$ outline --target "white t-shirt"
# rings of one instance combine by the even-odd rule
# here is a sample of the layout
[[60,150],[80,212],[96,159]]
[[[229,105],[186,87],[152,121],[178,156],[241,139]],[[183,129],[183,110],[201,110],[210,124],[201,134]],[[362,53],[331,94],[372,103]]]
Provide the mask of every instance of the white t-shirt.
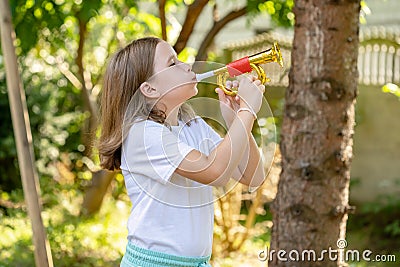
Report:
[[128,222],[128,239],[136,245],[143,248],[175,255],[186,256],[208,256],[212,253],[213,220],[214,216],[212,186],[204,185],[176,174],[175,170],[184,158],[191,150],[196,149],[207,155],[215,148],[222,139],[202,118],[196,117],[189,126],[179,122],[179,126],[172,126],[171,130],[161,124],[148,120],[135,123],[130,129],[127,137],[122,146],[121,169],[124,176],[127,191],[133,205]]

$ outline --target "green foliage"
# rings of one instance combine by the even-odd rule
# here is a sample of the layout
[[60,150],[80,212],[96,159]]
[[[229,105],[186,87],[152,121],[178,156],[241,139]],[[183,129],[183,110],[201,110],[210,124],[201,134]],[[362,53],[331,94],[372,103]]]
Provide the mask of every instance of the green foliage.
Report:
[[248,0],[248,4],[249,12],[253,13],[254,12],[264,12],[269,13],[271,17],[273,22],[278,26],[288,27],[292,27],[294,24],[294,14],[292,11],[294,4],[294,0],[270,0],[266,1]]
[[400,235],[400,197],[397,195],[381,195],[379,198],[372,202],[362,204],[357,209],[355,215],[350,215],[347,228],[349,233],[361,233],[362,241],[357,242],[353,241],[353,243],[360,249],[359,245],[365,243],[365,246],[376,253],[381,252],[392,252],[397,251],[394,249],[400,247],[399,237]]
[[391,223],[390,224],[385,226],[384,231],[391,236],[396,237],[396,238],[400,236],[400,221],[398,218]]
[[[107,197],[100,213],[92,218],[86,218],[79,216],[79,207],[83,196],[74,185],[62,186],[49,179],[46,183],[53,188],[46,188],[43,193],[44,210],[42,214],[53,256],[54,266],[67,267],[118,266],[125,248],[127,231],[126,222],[130,208],[126,196],[117,198]],[[0,240],[0,266],[32,266],[34,262],[33,253],[31,225],[24,209],[7,209],[0,214],[2,238]],[[11,194],[3,193],[0,198],[16,201],[22,201],[22,191],[15,191]]]
[[[295,19],[295,15],[292,11],[294,4],[295,0],[267,0],[269,1],[261,0],[248,0],[247,3],[248,11],[250,14],[256,14],[260,12],[264,12],[269,13],[271,17],[276,26],[280,26],[286,28],[294,26]],[[364,24],[368,22],[366,16],[371,14],[371,12],[364,0],[361,1],[360,23]]]
[[[88,114],[84,113],[78,72],[77,57],[80,37],[84,37],[83,62],[85,69],[85,84],[95,102],[99,94],[101,79],[107,59],[110,54],[131,40],[148,35],[157,35],[161,32],[158,18],[150,14],[139,12],[136,7],[137,1],[82,1],[64,0],[52,1],[42,0],[36,1],[29,0],[25,1],[11,1],[13,20],[17,35],[17,49],[23,85],[25,90],[33,138],[35,154],[40,178],[44,175],[58,177],[60,161],[74,175],[85,180],[83,173],[88,171],[88,159],[83,160],[82,127]],[[10,190],[21,187],[18,170],[15,144],[11,124],[11,119],[6,87],[4,69],[0,60],[0,124],[4,130],[0,135],[0,190]],[[79,36],[79,23],[87,24],[85,36]]]
[[[80,1],[80,4],[74,5],[72,9],[74,10],[81,23],[86,24],[93,17],[97,16],[98,12],[98,10],[104,5],[103,1],[98,1],[90,0],[88,1]],[[74,2],[75,4],[78,2]]]
[[[1,129],[4,129],[0,133],[0,189],[2,188],[8,191],[14,188],[21,187],[21,183],[19,179],[10,179],[10,177],[19,177],[17,156],[16,149],[13,132],[9,130],[12,124],[10,111],[5,79],[5,72],[0,71],[0,125]],[[4,68],[3,63],[4,62],[0,61],[0,70]]]
[[63,1],[31,0],[23,1],[11,0],[10,3],[13,21],[17,37],[18,37],[18,44],[19,50],[21,49],[22,54],[26,54],[29,50],[35,46],[40,37],[39,33],[44,27],[51,31],[60,27],[62,24],[69,11],[70,10],[65,9],[66,4],[61,5],[57,4]]
[[[34,144],[38,170],[40,174],[52,175],[54,172],[49,164],[58,160],[63,152],[71,153],[78,152],[78,147],[80,143],[80,133],[81,125],[85,116],[76,106],[80,100],[79,91],[71,90],[71,86],[58,70],[43,64],[35,50],[25,57],[26,60],[21,61],[22,73],[26,95]],[[0,161],[4,162],[8,161],[14,164],[4,164],[0,165],[1,181],[2,179],[1,188],[9,190],[19,186],[19,176],[16,172],[16,153],[14,140],[12,131],[4,131],[0,143],[3,153],[0,154]],[[10,111],[6,92],[2,92],[3,96],[1,102],[1,112],[6,119],[1,121],[6,125],[3,129],[11,129],[11,124]],[[6,185],[10,183],[16,186],[12,187]]]

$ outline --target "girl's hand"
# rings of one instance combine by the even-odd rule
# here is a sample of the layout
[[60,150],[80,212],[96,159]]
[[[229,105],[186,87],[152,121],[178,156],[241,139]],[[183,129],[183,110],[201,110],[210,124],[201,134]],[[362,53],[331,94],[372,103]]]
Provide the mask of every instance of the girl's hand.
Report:
[[256,76],[252,75],[241,77],[237,95],[240,99],[240,108],[248,108],[252,110],[256,113],[258,113],[261,107],[263,96],[264,91],[265,93],[265,86],[261,82]]
[[[229,129],[231,125],[236,116],[236,112],[240,107],[240,100],[239,96],[232,96],[226,95],[222,89],[218,88],[214,89],[218,94],[218,95],[220,102],[220,107],[222,115],[226,124]],[[233,87],[234,88],[238,88],[239,84],[239,82],[235,80],[236,81],[227,81],[225,87],[229,89]]]

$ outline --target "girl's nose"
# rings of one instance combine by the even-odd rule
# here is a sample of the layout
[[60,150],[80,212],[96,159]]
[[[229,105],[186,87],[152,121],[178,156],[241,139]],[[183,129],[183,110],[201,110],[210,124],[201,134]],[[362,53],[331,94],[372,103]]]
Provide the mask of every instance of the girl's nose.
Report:
[[190,72],[192,71],[192,66],[189,64],[185,63],[186,67],[187,67],[187,71]]

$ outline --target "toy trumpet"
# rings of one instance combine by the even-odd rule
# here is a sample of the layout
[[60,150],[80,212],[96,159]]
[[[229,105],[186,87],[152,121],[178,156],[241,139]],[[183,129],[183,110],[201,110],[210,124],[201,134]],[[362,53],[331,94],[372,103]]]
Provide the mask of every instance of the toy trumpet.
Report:
[[217,84],[227,95],[234,96],[238,93],[236,88],[229,89],[224,86],[228,77],[234,77],[242,74],[251,72],[254,68],[257,74],[259,79],[263,84],[270,81],[270,78],[267,77],[264,70],[260,65],[265,63],[276,62],[283,68],[283,62],[279,46],[277,42],[275,42],[271,49],[266,50],[250,56],[247,56],[229,63],[223,67],[214,70],[199,74],[196,74],[197,82],[207,78],[217,75]]

